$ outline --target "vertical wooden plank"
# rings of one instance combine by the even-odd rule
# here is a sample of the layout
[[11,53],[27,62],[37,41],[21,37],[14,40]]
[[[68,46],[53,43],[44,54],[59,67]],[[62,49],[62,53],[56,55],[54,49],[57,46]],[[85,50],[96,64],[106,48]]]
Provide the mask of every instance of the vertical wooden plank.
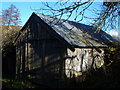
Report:
[[25,70],[25,44],[24,42],[22,49],[23,50],[22,53],[22,71],[24,74]]
[[91,70],[93,67],[94,61],[94,57],[93,53],[94,49],[92,47],[91,54],[91,59],[92,61],[91,66]]
[[94,61],[93,60],[93,48],[88,48],[87,50],[88,56],[87,67],[88,65],[87,70],[90,70],[93,66]]
[[41,62],[42,74],[44,74],[44,70],[45,58],[45,52],[46,40],[44,40],[42,46],[42,61]]
[[81,58],[81,62],[80,69],[81,67],[81,72],[83,72],[83,63],[85,54],[83,53]]
[[18,61],[19,59],[18,50],[19,52],[18,47],[18,42],[16,45],[16,77],[18,73],[18,66],[19,62]]
[[21,40],[19,40],[18,43],[18,67],[17,71],[18,77],[19,77],[21,65]]
[[20,68],[20,73],[22,73],[22,53],[23,55],[22,50],[23,52],[22,45],[22,40],[19,41],[21,41],[20,46],[20,59],[21,63]]
[[20,49],[20,64],[19,69],[19,73],[20,75],[21,67],[21,38],[20,40],[20,44],[19,42],[20,47],[19,51]]
[[64,73],[65,69],[65,59],[64,61],[65,53],[65,48],[62,48],[61,52],[60,53],[60,57],[61,59],[60,64],[60,68],[59,72],[60,76],[60,79],[64,79],[65,71]]
[[29,68],[28,61],[29,63],[28,58],[28,38],[29,32],[27,28],[27,32],[26,43],[26,56],[27,54],[26,58],[27,66],[27,71],[29,71]]

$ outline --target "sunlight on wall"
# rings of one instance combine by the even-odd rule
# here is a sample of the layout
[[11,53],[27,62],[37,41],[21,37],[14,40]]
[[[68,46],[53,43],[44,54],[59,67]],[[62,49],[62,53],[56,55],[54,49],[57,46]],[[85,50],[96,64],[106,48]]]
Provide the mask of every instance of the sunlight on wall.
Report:
[[76,48],[74,52],[73,52],[69,49],[67,49],[68,55],[66,60],[65,63],[66,67],[65,65],[65,70],[66,76],[70,78],[74,76],[75,74],[75,77],[82,75],[82,72],[84,72],[91,68],[91,65],[94,65],[92,66],[94,69],[99,68],[104,64],[104,50],[100,49],[101,51],[101,52],[100,54],[97,50],[96,52],[96,49],[89,48],[85,49],[87,48],[82,49],[84,48],[80,49],[82,48]]

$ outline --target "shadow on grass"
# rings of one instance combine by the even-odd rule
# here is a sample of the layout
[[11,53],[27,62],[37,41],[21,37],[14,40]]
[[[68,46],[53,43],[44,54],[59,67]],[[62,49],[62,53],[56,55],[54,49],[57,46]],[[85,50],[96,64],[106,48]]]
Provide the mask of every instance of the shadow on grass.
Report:
[[2,81],[2,88],[4,89],[8,88],[7,89],[13,88],[17,89],[20,88],[18,89],[29,88],[37,88],[38,86],[32,84],[32,83],[25,80],[21,80],[17,81],[19,80],[9,79],[1,79],[0,81]]

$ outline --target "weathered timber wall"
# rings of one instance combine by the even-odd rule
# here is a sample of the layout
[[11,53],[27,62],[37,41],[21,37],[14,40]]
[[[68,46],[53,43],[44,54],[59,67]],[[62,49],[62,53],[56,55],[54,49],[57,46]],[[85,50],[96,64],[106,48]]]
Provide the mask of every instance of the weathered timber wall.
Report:
[[77,73],[86,71],[92,67],[97,68],[101,67],[103,65],[104,61],[103,62],[104,56],[104,51],[103,49],[99,49],[103,52],[100,53],[93,48],[76,48],[74,52],[73,52],[69,49],[67,49],[67,57],[68,57],[65,62],[65,72],[67,76],[68,77],[72,77],[74,76],[72,75]]

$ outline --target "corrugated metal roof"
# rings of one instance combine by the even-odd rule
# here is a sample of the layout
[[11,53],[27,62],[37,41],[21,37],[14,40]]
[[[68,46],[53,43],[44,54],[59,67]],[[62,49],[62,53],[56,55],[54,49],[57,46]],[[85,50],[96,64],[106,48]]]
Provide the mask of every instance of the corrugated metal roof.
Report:
[[91,46],[89,47],[95,46],[100,47],[104,47],[113,45],[113,43],[116,44],[120,44],[120,42],[115,39],[111,36],[105,32],[101,30],[100,31],[96,31],[92,26],[85,25],[85,24],[78,23],[71,21],[66,20],[68,21],[66,21],[62,19],[60,19],[46,15],[40,14],[41,13],[36,13],[37,17],[38,16],[46,23],[56,31],[56,33],[57,33],[66,40],[69,44],[78,46],[82,47],[80,46],[84,47],[89,46],[87,47]]

